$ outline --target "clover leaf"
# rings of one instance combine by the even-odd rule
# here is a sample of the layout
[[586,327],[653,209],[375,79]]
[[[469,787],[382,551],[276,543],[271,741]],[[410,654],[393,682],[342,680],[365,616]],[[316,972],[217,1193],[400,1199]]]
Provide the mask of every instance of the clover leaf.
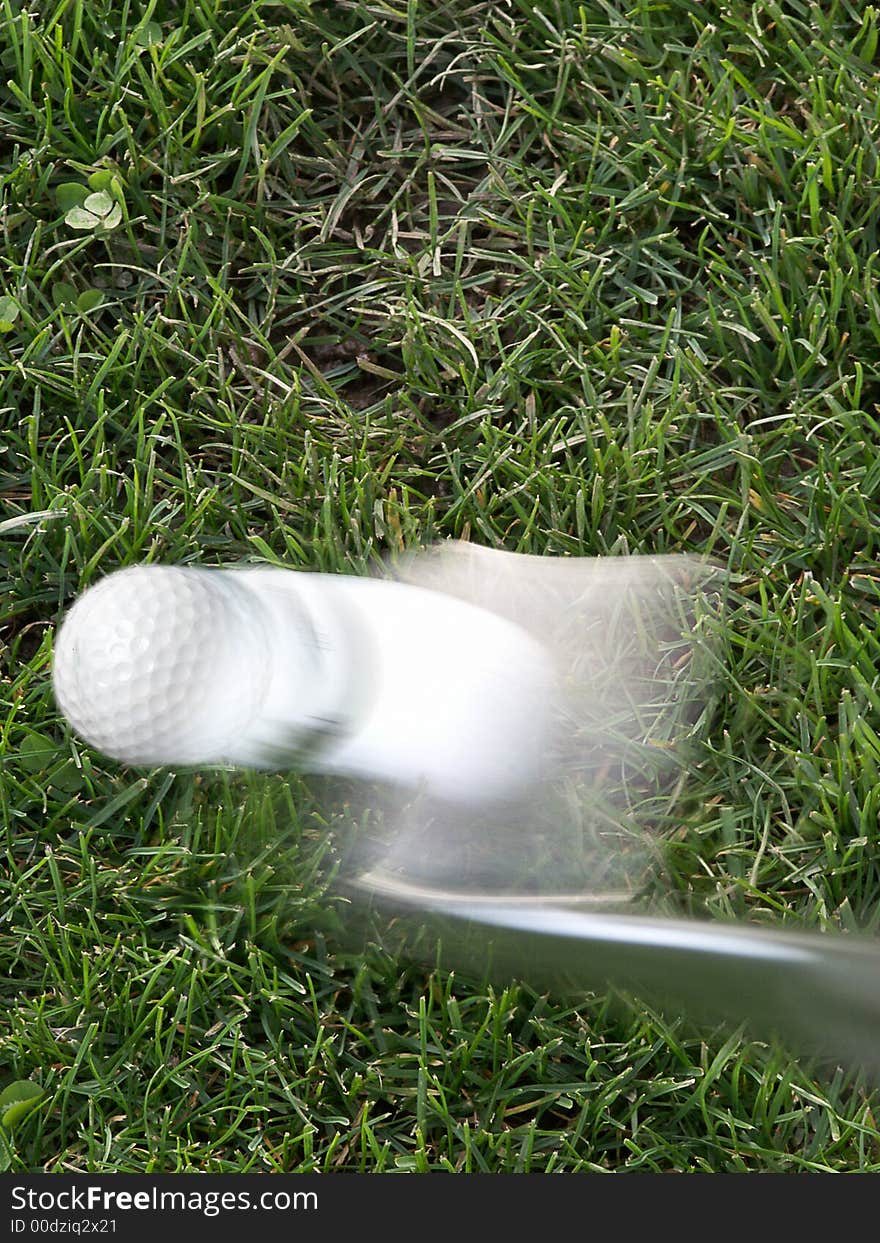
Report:
[[17,302],[13,298],[4,295],[0,297],[0,333],[5,333],[12,330],[15,322],[20,313],[20,308]]
[[0,1121],[5,1128],[11,1129],[38,1105],[44,1096],[43,1090],[37,1085],[26,1080],[11,1082],[0,1094]]
[[115,228],[122,222],[122,212],[118,203],[103,189],[88,195],[81,205],[74,205],[65,213],[65,220],[70,227],[83,231],[106,232]]

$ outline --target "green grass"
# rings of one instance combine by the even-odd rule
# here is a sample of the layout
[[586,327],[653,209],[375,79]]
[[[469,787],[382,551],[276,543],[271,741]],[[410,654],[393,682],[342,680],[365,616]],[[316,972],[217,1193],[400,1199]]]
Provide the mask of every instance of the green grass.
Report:
[[[525,2],[154,3],[0,0],[0,446],[1,722],[0,1083],[31,1078],[46,1090],[43,1105],[16,1129],[6,1158],[16,1170],[880,1170],[877,1094],[861,1073],[625,1000],[588,996],[572,1008],[514,981],[495,990],[370,949],[356,955],[339,932],[344,910],[324,892],[334,847],[309,784],[298,779],[128,772],[83,747],[60,722],[49,683],[54,627],[77,593],[113,568],[139,562],[263,562],[362,573],[387,551],[452,536],[515,551],[574,556],[676,551],[706,553],[732,571],[722,704],[690,784],[691,807],[667,850],[678,905],[778,926],[874,930],[878,920],[880,415],[878,10],[849,3]],[[73,228],[71,208],[92,193],[109,230]]]

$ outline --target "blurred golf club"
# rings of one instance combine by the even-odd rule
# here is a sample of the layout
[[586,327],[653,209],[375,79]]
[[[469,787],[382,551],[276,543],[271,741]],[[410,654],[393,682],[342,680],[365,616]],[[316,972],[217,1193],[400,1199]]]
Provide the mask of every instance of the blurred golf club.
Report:
[[361,848],[353,850],[341,878],[367,936],[376,936],[401,954],[456,970],[501,981],[516,978],[568,997],[611,986],[642,994],[700,1020],[745,1023],[755,1036],[781,1036],[802,1053],[817,1053],[880,1070],[880,947],[865,937],[785,931],[670,916],[664,913],[663,842],[671,829],[701,737],[708,731],[720,676],[717,626],[726,576],[713,567],[690,557],[571,559],[528,557],[450,543],[400,559],[394,571],[403,580],[491,609],[526,629],[550,651],[560,680],[552,748],[543,778],[524,796],[465,809],[383,788],[354,792],[348,808],[361,825]]

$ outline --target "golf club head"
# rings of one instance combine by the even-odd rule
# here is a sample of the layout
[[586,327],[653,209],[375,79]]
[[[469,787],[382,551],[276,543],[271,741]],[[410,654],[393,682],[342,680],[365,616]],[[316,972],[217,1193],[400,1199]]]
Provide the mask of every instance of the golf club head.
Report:
[[[705,724],[712,698],[716,669],[711,622],[717,611],[718,571],[690,557],[544,558],[488,550],[461,543],[450,543],[400,557],[386,570],[395,580],[488,613],[512,625],[541,648],[553,672],[544,683],[546,726],[517,763],[531,778],[472,792],[467,801],[440,797],[433,791],[378,782],[349,786],[341,792],[350,822],[358,824],[360,837],[347,854],[344,874],[355,892],[389,905],[395,893],[409,906],[466,897],[536,904],[549,901],[609,908],[632,901],[656,866],[664,832],[673,822],[694,740]],[[509,668],[509,713],[517,713],[519,669]],[[426,700],[420,710],[430,714],[435,707]]]
[[880,951],[868,938],[787,931],[670,916],[663,900],[662,847],[676,814],[701,732],[708,728],[720,670],[716,629],[725,575],[688,557],[569,559],[521,557],[453,543],[400,559],[394,569],[403,580],[497,612],[541,641],[552,656],[557,677],[553,730],[542,778],[524,795],[462,810],[432,800],[377,798],[372,804],[378,842],[372,860],[349,877],[349,892],[367,937],[377,937],[399,954],[500,983],[515,978],[567,998],[611,986],[636,993],[700,1021],[735,1023],[761,1038],[780,1037],[802,1052],[853,1062],[875,1074],[880,1072]]

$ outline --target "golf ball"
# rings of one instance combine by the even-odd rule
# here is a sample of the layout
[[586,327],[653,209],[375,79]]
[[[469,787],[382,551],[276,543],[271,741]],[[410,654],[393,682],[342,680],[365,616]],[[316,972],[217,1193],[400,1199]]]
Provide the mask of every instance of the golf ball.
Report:
[[130,764],[192,763],[221,759],[228,739],[245,726],[261,705],[268,676],[260,603],[227,577],[188,567],[132,567],[110,575],[84,593],[71,608],[56,640],[53,676],[55,696],[61,710],[75,728],[94,747]]

